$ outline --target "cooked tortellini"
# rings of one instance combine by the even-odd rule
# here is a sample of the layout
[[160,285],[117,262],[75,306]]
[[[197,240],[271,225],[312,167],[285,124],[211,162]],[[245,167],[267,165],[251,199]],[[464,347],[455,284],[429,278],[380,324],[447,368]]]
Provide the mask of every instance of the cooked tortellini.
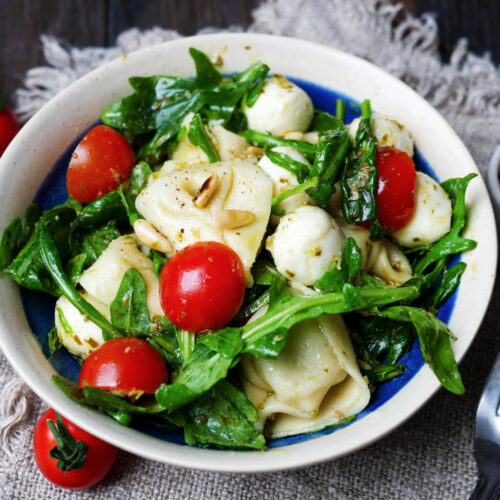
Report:
[[441,238],[450,231],[452,215],[452,205],[448,195],[444,189],[430,176],[421,172],[417,172],[416,190],[415,199],[415,209],[412,218],[402,229],[391,233],[391,237],[400,245],[408,248],[412,248],[435,242]]
[[[218,124],[209,129],[205,126],[208,135],[218,154],[220,160],[225,161],[239,158],[243,159],[249,144],[245,138],[226,129],[222,125]],[[186,130],[185,134],[179,142],[176,148],[171,155],[171,159],[185,165],[196,164],[206,164],[210,162],[205,152],[199,146],[195,146],[190,140],[187,133],[191,121],[194,115],[193,113],[189,113],[183,121],[182,125]]]
[[[267,155],[264,155],[258,163],[259,167],[263,169],[266,173],[272,179],[274,184],[273,189],[273,197],[298,185],[299,183],[295,174],[271,161]],[[300,192],[281,201],[277,206],[278,211],[288,213],[301,206],[313,203],[310,197],[304,192]],[[273,152],[282,153],[310,168],[310,164],[304,156],[294,148],[282,146],[279,146],[272,149]]]
[[[132,236],[126,235],[113,240],[99,257],[94,264],[84,271],[79,281],[84,290],[80,292],[83,298],[92,305],[108,319],[110,319],[110,305],[116,296],[124,274],[128,269],[133,268],[138,270],[144,279],[146,287],[146,300],[149,313],[152,318],[164,316],[159,299],[159,282],[154,272],[152,261],[139,250],[137,240]],[[87,357],[89,353],[103,343],[102,330],[80,312],[64,297],[60,297],[56,303],[55,322],[58,336],[64,346],[72,353],[82,358]]]
[[[170,241],[175,252],[197,241],[216,241],[228,245],[239,255],[244,267],[247,285],[251,286],[253,282],[250,270],[260,249],[270,215],[273,185],[271,178],[252,162],[235,160],[204,165],[195,165],[176,170],[170,170],[162,175],[140,193],[136,200],[136,209]],[[194,199],[203,184],[213,174],[217,179],[217,188],[205,206],[201,207],[195,206]]]
[[[372,133],[376,136],[379,146],[391,146],[405,152],[411,157],[414,153],[413,141],[409,133],[406,128],[395,120],[385,115],[379,114],[374,114],[372,117]],[[359,124],[361,118],[356,118],[349,126],[349,133],[353,141],[354,141]]]
[[290,131],[306,132],[311,122],[313,115],[313,104],[309,96],[299,87],[280,75],[275,75],[266,81],[257,100],[251,107],[245,106],[244,110],[247,120],[249,129],[280,136]]
[[340,315],[333,315],[304,321],[291,328],[287,342],[277,359],[260,358],[250,355],[244,355],[241,362],[241,375],[244,392],[257,409],[258,413],[257,427],[270,437],[275,438],[316,431],[339,422],[345,418],[357,414],[367,406],[370,398],[370,391],[366,381],[360,373],[347,329]]
[[362,257],[362,269],[371,274],[379,278],[388,285],[399,286],[413,277],[411,265],[407,258],[402,251],[388,240],[384,239],[377,241],[373,241],[369,239],[370,231],[361,226],[345,224],[340,226],[346,238],[352,237],[356,242],[361,251]]
[[312,285],[329,269],[335,265],[340,265],[344,246],[344,236],[338,224],[321,208],[314,206],[302,206],[287,215],[283,216],[274,234],[267,239],[266,246],[271,253],[278,270],[288,278],[305,285]]

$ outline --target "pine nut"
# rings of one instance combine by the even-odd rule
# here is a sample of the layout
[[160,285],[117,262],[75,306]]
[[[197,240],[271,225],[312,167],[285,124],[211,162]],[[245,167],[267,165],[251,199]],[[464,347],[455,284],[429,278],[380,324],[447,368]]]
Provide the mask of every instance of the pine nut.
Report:
[[203,183],[193,200],[194,206],[198,208],[202,208],[206,206],[210,201],[215,193],[219,183],[218,175],[212,173]]
[[159,232],[152,224],[143,219],[137,219],[134,224],[134,230],[140,241],[155,250],[168,254],[173,253],[173,247],[166,237]]
[[223,210],[215,216],[215,225],[222,229],[226,229],[226,230],[239,228],[250,224],[255,221],[255,216],[252,212],[244,210]]

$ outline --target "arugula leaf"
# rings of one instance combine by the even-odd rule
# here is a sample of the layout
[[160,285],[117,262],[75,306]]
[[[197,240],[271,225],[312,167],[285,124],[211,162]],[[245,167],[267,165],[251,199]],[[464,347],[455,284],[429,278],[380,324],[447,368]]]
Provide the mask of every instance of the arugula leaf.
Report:
[[[353,338],[356,338],[355,345],[358,352],[366,353],[378,361],[391,365],[395,363],[400,359],[402,355],[409,351],[415,337],[415,332],[413,326],[409,323],[397,321],[388,318],[376,316],[367,316],[353,313],[345,316],[344,318]],[[363,359],[367,356],[361,356]]]
[[67,263],[65,267],[65,272],[73,286],[76,287],[82,274],[87,261],[87,253],[81,253],[71,258]]
[[168,260],[168,256],[163,253],[153,249],[151,249],[150,252],[149,256],[152,260],[153,262],[153,267],[156,277],[159,278],[164,265]]
[[234,360],[243,348],[243,341],[240,335],[240,328],[226,328],[225,329],[206,335],[197,342],[192,353],[184,363],[175,382],[171,384],[162,386],[156,391],[156,398],[159,404],[172,411],[194,400],[227,376],[228,371],[232,366]]
[[[63,294],[82,314],[86,316],[98,326],[102,329],[105,340],[110,338],[119,336],[119,334],[104,316],[81,296],[77,291],[63,270],[60,253],[56,244],[56,237],[52,235],[51,226],[51,222],[54,215],[50,212],[40,219],[35,236],[38,236],[38,250],[43,265],[57,285],[57,295]],[[74,215],[73,209],[65,208],[68,210]]]
[[335,184],[340,178],[347,154],[351,147],[351,141],[348,133],[343,123],[335,118],[331,118],[336,121],[336,128],[322,132],[319,139],[314,163],[309,173],[309,178],[318,177],[318,185],[309,189],[308,193],[315,203],[324,208],[335,191]]
[[141,335],[148,334],[150,329],[150,319],[147,307],[146,294],[146,286],[143,278],[140,272],[136,269],[130,267],[124,274],[116,296],[110,306],[111,320],[112,324],[121,332],[129,336]]
[[52,375],[52,381],[55,386],[66,394],[67,397],[76,402],[85,406],[96,407],[105,411],[122,412],[130,414],[155,414],[164,411],[163,407],[157,403],[149,406],[143,406],[131,403],[125,399],[118,396],[108,391],[102,390],[94,387],[88,386],[83,389],[78,388],[77,383],[58,374]]
[[0,270],[4,270],[13,260],[17,254],[19,249],[18,245],[22,232],[22,223],[20,217],[15,217],[3,232],[0,241]]
[[257,421],[257,411],[245,395],[227,380],[222,380],[197,399],[180,410],[169,415],[169,420],[184,428],[186,442],[190,445],[210,445],[222,448],[237,448],[266,449],[264,436],[254,428],[253,424]]
[[316,146],[305,141],[286,139],[276,137],[270,134],[261,133],[251,129],[247,129],[240,134],[247,139],[247,141],[254,145],[260,146],[264,148],[269,149],[279,146],[283,146],[295,148],[309,160],[314,161],[316,153]]
[[40,217],[40,214],[37,203],[31,203],[26,209],[23,221],[23,228],[19,243],[20,248],[24,246],[28,241],[31,236],[35,230],[36,224]]
[[190,123],[188,137],[192,144],[201,148],[206,155],[210,163],[214,163],[220,161],[218,154],[205,129],[201,116],[197,112],[194,116]]
[[68,239],[70,224],[74,219],[75,213],[73,209],[63,206],[59,206],[45,212],[43,219],[38,220],[34,231],[26,244],[4,272],[20,285],[26,288],[45,292],[57,297],[61,295],[61,289],[51,276],[42,260],[39,245],[40,234],[43,226],[53,234],[53,243],[59,254],[64,258],[67,256],[69,248]]
[[315,109],[314,112],[313,119],[310,126],[310,131],[316,131],[320,133],[331,130],[335,130],[338,126],[339,117],[335,117],[328,113]]
[[443,386],[450,391],[456,394],[463,394],[465,391],[451,345],[450,338],[452,335],[447,326],[431,313],[422,309],[408,306],[393,306],[377,312],[382,316],[399,321],[408,322],[412,324],[415,328],[419,338],[421,351],[424,358],[434,372],[436,376]]
[[449,195],[453,204],[453,209],[452,224],[450,232],[431,246],[430,250],[414,265],[414,272],[419,276],[423,276],[430,265],[448,256],[470,250],[476,247],[478,243],[473,240],[464,238],[460,234],[465,225],[466,208],[465,203],[465,193],[469,182],[478,174],[470,174],[462,178],[455,178],[447,180],[441,184],[443,188]]
[[460,283],[461,278],[467,266],[465,262],[458,262],[458,263],[444,271],[442,278],[435,288],[429,295],[425,297],[422,304],[423,308],[433,310],[437,309],[454,291]]
[[[173,411],[197,398],[226,376],[228,369],[236,364],[238,355],[243,352],[272,357],[277,357],[285,342],[288,329],[295,324],[306,319],[313,318],[326,314],[337,314],[351,311],[342,293],[306,296],[292,296],[286,288],[287,279],[275,272],[270,290],[270,299],[268,311],[262,316],[241,328],[226,328],[205,336],[197,342],[193,351],[182,367],[174,384],[160,387],[156,393],[157,401],[169,410]],[[400,301],[412,296],[417,292],[415,287],[378,289],[371,287],[359,287],[358,291],[363,301],[364,307],[370,308]]]
[[278,152],[268,149],[266,151],[266,155],[272,162],[281,167],[286,169],[296,176],[299,183],[304,181],[309,174],[309,170],[307,166],[303,163],[292,158],[287,154]]
[[349,280],[352,281],[356,278],[361,268],[362,260],[362,254],[354,238],[349,237],[345,242],[341,267],[339,268],[335,266],[326,272],[315,284],[315,288],[323,292],[338,292],[343,291],[345,285]]
[[260,309],[269,303],[270,295],[270,290],[268,289],[262,293],[262,294],[246,305],[241,309],[235,317],[233,321],[237,324],[248,319]]
[[57,330],[55,326],[49,331],[48,336],[48,341],[49,351],[51,355],[55,353],[57,351],[62,347],[62,344],[57,334]]
[[195,334],[191,332],[177,328],[177,336],[181,358],[183,362],[189,358],[194,349],[195,345]]
[[111,221],[108,225],[100,227],[96,230],[78,234],[74,236],[72,251],[77,254],[86,254],[85,264],[87,267],[91,266],[106,249],[112,241],[121,235],[115,227],[115,222]]
[[148,163],[144,161],[140,161],[133,169],[126,188],[125,193],[128,202],[133,208],[135,205],[135,201],[140,192],[148,185],[149,178],[152,174],[152,170]]
[[384,364],[375,362],[367,369],[363,369],[362,372],[368,379],[369,383],[373,386],[381,385],[380,384],[391,380],[400,376],[406,372],[407,368],[406,366],[398,363],[392,364]]
[[319,182],[319,177],[313,177],[281,193],[273,198],[271,206],[271,212],[276,215],[281,216],[285,215],[286,211],[281,211],[277,209],[277,205],[283,200],[300,192],[302,192],[314,187],[317,187]]
[[196,83],[201,86],[212,85],[216,85],[220,83],[223,77],[215,68],[206,55],[202,52],[192,47],[189,49],[189,53],[193,60],[195,64],[196,70]]
[[360,106],[361,110],[361,118],[356,135],[355,146],[351,153],[345,169],[342,174],[341,182],[344,214],[349,223],[372,221],[371,240],[382,239],[384,232],[382,226],[378,223],[377,217],[376,194],[378,182],[378,176],[376,168],[376,152],[377,140],[371,131],[371,119],[372,113],[369,100],[365,100]]

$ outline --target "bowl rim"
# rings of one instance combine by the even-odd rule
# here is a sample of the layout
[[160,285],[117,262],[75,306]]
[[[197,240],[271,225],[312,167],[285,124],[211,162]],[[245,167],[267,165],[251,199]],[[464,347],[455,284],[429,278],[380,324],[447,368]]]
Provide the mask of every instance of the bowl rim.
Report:
[[[344,456],[372,443],[394,430],[425,404],[441,386],[427,365],[421,368],[402,390],[419,387],[425,389],[411,399],[413,406],[401,409],[394,406],[395,395],[379,408],[362,419],[366,430],[373,424],[378,432],[361,432],[353,439],[336,449],[334,439],[335,433],[264,452],[258,451],[215,450],[186,446],[160,440],[133,429],[126,428],[94,410],[83,407],[66,398],[63,394],[48,392],[47,382],[33,366],[20,355],[14,341],[9,338],[7,315],[3,310],[0,319],[0,345],[8,361],[17,373],[39,397],[79,426],[100,438],[134,454],[168,464],[217,472],[257,473],[299,468]],[[182,38],[139,50],[121,58],[116,59],[94,70],[73,83],[56,96],[38,111],[23,128],[9,146],[0,161],[0,180],[6,176],[7,165],[22,153],[24,138],[36,133],[42,115],[57,113],[59,103],[63,102],[70,96],[79,93],[96,76],[111,73],[128,58],[135,59],[149,52],[161,50],[165,47],[185,49],[191,45],[215,43],[262,43],[292,50],[297,49],[316,51],[324,57],[342,58],[398,88],[417,100],[420,106],[441,126],[449,126],[442,116],[426,101],[407,85],[375,65],[354,55],[315,43],[281,36],[243,33],[221,33]],[[486,286],[487,303],[477,314],[475,332],[456,360],[461,360],[472,343],[483,319],[492,294],[494,278]],[[493,221],[494,233],[489,238],[491,256],[495,266],[497,257],[496,230],[491,202],[486,198],[485,219]],[[457,135],[455,145],[472,171],[479,173],[469,152]],[[487,194],[484,184],[480,176],[478,189]],[[384,407],[392,415],[391,419],[383,419]],[[9,290],[13,290],[12,286],[5,285]],[[490,272],[494,277],[495,268]]]

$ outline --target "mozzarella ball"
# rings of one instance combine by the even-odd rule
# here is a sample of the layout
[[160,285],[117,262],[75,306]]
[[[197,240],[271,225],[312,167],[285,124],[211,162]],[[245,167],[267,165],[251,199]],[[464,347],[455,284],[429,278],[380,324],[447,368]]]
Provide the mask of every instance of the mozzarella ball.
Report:
[[271,253],[277,268],[283,275],[290,279],[306,285],[312,285],[330,268],[341,263],[344,244],[344,236],[338,225],[323,209],[313,206],[302,206],[282,218],[275,233],[266,240],[266,247]]
[[[377,114],[372,115],[372,133],[377,138],[379,146],[391,146],[405,152],[411,157],[413,156],[414,152],[413,140],[406,128],[395,120],[385,115]],[[349,126],[349,133],[353,142],[354,142],[357,130],[360,122],[360,118],[356,118]]]
[[259,96],[252,107],[244,106],[244,111],[248,124],[248,128],[264,133],[268,132],[276,136],[281,136],[287,132],[292,131],[306,132],[310,124],[313,116],[313,104],[307,93],[281,75],[276,75],[267,80]]
[[[299,183],[295,174],[271,161],[267,155],[264,155],[258,163],[259,167],[273,180],[273,197],[278,195],[298,185]],[[288,213],[301,206],[313,203],[310,197],[304,192],[300,192],[284,200],[277,205],[277,209]],[[279,146],[272,149],[273,152],[285,154],[295,160],[305,164],[309,169],[311,166],[307,159],[299,152],[295,148]]]
[[[78,309],[73,306],[66,297],[61,296],[56,303],[55,318],[55,324],[58,338],[67,350],[74,355],[84,359],[94,350],[105,342],[104,341],[101,328],[96,325],[86,316],[81,314]],[[98,310],[98,311],[110,321],[110,311],[108,307],[85,292],[80,292],[83,298]]]
[[412,218],[406,226],[399,230],[391,233],[391,237],[400,245],[404,247],[411,248],[435,242],[441,238],[451,230],[452,206],[448,195],[444,189],[430,176],[421,172],[417,172],[417,176],[415,200],[415,210]]

